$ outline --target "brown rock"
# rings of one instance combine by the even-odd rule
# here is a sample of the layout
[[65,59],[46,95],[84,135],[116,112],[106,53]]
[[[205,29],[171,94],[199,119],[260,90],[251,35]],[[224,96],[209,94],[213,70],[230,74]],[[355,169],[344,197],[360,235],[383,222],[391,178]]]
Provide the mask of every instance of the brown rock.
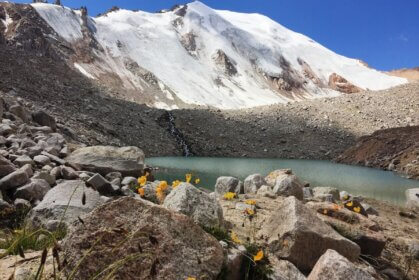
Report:
[[328,82],[329,87],[333,89],[341,92],[350,94],[351,93],[356,93],[361,91],[362,90],[358,87],[354,85],[341,76],[335,73],[332,73],[329,77],[329,84]]
[[[68,264],[66,268],[67,272],[71,272],[85,254],[85,257],[76,271],[75,279],[88,279],[122,261],[120,268],[115,271],[114,278],[119,279],[185,279],[190,276],[199,279],[213,279],[220,273],[223,262],[223,251],[217,240],[205,232],[187,216],[169,211],[144,200],[125,197],[109,203],[96,209],[91,213],[83,217],[83,224],[79,223],[74,225],[63,244],[64,254]],[[111,270],[107,270],[103,275],[108,275]]]

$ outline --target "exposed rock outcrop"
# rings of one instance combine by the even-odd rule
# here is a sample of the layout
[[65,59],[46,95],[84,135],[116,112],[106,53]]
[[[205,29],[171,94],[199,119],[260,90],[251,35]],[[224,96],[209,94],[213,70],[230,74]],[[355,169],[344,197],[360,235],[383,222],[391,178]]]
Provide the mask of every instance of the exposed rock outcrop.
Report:
[[329,87],[333,89],[347,94],[356,93],[360,92],[362,90],[360,88],[354,85],[341,76],[335,73],[334,73],[329,76],[329,80],[328,83]]

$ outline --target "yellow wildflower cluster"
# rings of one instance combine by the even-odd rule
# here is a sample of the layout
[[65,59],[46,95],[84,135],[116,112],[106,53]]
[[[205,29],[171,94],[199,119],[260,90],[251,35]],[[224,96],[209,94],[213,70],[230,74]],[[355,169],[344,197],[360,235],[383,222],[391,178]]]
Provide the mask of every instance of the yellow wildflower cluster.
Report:
[[247,208],[246,207],[245,212],[248,216],[253,216],[255,214],[254,210],[250,209],[251,208]]
[[224,194],[223,197],[225,200],[231,200],[235,198],[236,197],[236,193],[230,192],[228,192]]
[[162,202],[164,200],[166,193],[166,191],[168,187],[167,181],[161,181],[156,189],[156,195],[159,201]]
[[253,258],[253,259],[255,262],[260,261],[263,259],[264,255],[263,251],[261,249]]
[[189,173],[185,175],[186,182],[189,183],[191,182],[192,178],[192,174]]
[[140,176],[142,177],[138,178],[138,183],[140,187],[141,185],[141,187],[145,185],[147,182],[147,177],[145,176]]
[[232,241],[237,244],[241,244],[242,242],[238,237],[236,233],[233,232],[232,231],[230,236]]
[[256,201],[254,200],[246,200],[245,203],[249,205],[256,205]]
[[181,181],[180,180],[176,180],[172,182],[172,188],[174,189],[180,185],[181,183]]
[[138,189],[138,194],[142,197],[146,196],[145,195],[145,191],[143,187],[139,188]]

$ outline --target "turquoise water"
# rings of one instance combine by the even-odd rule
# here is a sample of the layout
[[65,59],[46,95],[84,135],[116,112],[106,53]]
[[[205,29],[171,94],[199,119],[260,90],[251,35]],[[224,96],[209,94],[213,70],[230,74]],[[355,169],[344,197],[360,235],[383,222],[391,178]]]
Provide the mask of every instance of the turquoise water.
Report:
[[411,180],[401,177],[394,173],[371,168],[339,164],[327,161],[311,160],[256,159],[240,158],[169,157],[147,158],[146,163],[154,167],[158,167],[161,169],[154,173],[156,179],[163,180],[167,180],[169,183],[176,179],[185,180],[185,173],[192,173],[195,178],[200,178],[199,186],[212,190],[214,187],[216,179],[221,176],[233,176],[238,178],[244,180],[248,175],[258,173],[265,175],[276,169],[291,168],[296,175],[301,179],[310,183],[311,186],[332,186],[350,193],[387,201],[401,205],[405,200],[404,191],[410,188],[419,187],[419,181],[415,180]]

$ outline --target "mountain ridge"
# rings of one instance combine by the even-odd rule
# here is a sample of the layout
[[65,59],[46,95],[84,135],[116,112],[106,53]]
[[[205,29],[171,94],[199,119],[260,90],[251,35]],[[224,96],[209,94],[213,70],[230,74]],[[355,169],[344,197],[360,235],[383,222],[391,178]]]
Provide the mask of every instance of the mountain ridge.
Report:
[[[343,93],[354,93],[367,89],[383,89],[407,82],[402,78],[392,77],[366,67],[357,60],[338,55],[303,35],[289,30],[265,16],[258,14],[243,14],[227,11],[214,10],[197,1],[157,14],[116,9],[96,18],[90,18],[85,10],[75,10],[50,4],[37,3],[31,5],[52,31],[47,37],[64,55],[63,59],[74,69],[93,81],[108,88],[110,93],[126,100],[166,109],[186,108],[199,106],[226,109],[236,109],[315,98],[337,96]],[[6,39],[13,36],[13,21],[6,33]],[[10,14],[6,11],[2,21]]]

